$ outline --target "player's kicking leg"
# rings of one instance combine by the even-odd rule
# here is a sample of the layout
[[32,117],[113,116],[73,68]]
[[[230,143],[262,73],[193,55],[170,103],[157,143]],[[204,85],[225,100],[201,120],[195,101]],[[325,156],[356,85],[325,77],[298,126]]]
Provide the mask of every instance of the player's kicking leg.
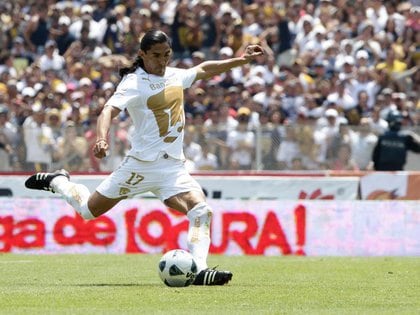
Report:
[[51,188],[51,183],[53,179],[59,176],[63,176],[67,178],[68,179],[70,179],[69,173],[66,170],[62,169],[56,171],[52,173],[37,173],[31,176],[26,180],[25,185],[26,187],[30,189],[41,190],[50,191],[54,193],[56,193],[55,192],[52,186]]
[[88,207],[88,202],[90,195],[90,193],[87,187],[81,184],[73,183],[69,181],[70,177],[68,172],[63,169],[50,173],[37,173],[31,176],[26,180],[25,185],[28,189],[43,190],[61,194],[67,202],[86,220],[94,219],[95,218],[90,211]]

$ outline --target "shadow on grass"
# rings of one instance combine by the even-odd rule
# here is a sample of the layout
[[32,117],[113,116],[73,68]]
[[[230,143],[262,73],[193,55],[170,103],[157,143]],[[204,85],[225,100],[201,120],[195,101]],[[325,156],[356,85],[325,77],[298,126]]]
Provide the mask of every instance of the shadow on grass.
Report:
[[160,284],[140,283],[87,283],[83,284],[62,284],[59,286],[64,286],[83,287],[144,287],[157,286],[161,286]]
[[[79,288],[88,287],[162,287],[162,284],[158,283],[41,283],[13,283],[8,286],[19,287],[27,286],[34,287],[81,287]],[[1,284],[0,286],[0,292],[1,290]]]

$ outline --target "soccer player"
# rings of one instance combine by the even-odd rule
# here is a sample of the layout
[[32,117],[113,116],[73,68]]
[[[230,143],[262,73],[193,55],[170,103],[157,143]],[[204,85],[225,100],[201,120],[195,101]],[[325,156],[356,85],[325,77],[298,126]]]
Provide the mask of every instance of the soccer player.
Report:
[[37,173],[29,177],[25,183],[26,188],[58,192],[85,220],[93,219],[105,213],[116,205],[120,200],[149,191],[153,193],[167,206],[186,214],[190,222],[187,239],[188,247],[196,262],[198,270],[194,285],[224,285],[232,279],[232,273],[208,268],[207,259],[210,243],[210,225],[212,212],[198,183],[190,176],[184,165],[183,140],[185,120],[183,106],[183,90],[198,80],[211,78],[235,67],[245,65],[264,52],[259,45],[249,45],[242,56],[223,60],[205,61],[189,69],[179,69],[168,66],[172,52],[170,38],[161,30],[149,30],[142,38],[138,55],[132,66],[120,70],[121,80],[115,92],[105,105],[98,119],[97,126],[97,138],[93,150],[96,157],[100,159],[105,157],[108,147],[107,137],[111,122],[122,110],[127,110],[133,122],[135,129],[131,142],[131,149],[118,168],[101,183],[92,194],[84,185],[71,182],[67,170],[59,170],[52,173]]

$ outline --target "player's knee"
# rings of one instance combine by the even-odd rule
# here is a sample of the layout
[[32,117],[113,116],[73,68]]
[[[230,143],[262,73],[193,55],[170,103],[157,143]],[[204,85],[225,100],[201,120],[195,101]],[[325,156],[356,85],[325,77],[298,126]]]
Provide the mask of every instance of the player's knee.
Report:
[[205,208],[207,212],[207,214],[211,219],[211,217],[213,213],[213,211],[211,207],[206,203],[205,204]]
[[211,218],[213,212],[211,208],[207,203],[208,202],[201,202],[197,204],[193,207],[193,208],[189,210],[187,214],[188,218],[193,219],[201,217]]
[[94,192],[90,197],[87,203],[87,208],[93,217],[94,218],[98,217],[105,213],[114,207],[121,199],[110,199],[103,196],[96,192]]

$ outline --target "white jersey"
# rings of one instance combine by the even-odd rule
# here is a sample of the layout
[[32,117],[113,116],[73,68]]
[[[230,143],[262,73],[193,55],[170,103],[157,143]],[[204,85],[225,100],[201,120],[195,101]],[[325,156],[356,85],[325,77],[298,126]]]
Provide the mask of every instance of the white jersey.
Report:
[[146,73],[142,68],[138,68],[135,72],[127,74],[118,85],[116,90],[112,97],[108,100],[105,106],[112,106],[122,110],[127,110],[134,124],[134,131],[131,138],[131,149],[127,154],[143,161],[154,161],[161,155],[167,153],[171,158],[184,160],[183,145],[185,118],[183,103],[183,90],[191,86],[195,79],[197,74],[195,69],[182,69],[167,67],[163,77]]

